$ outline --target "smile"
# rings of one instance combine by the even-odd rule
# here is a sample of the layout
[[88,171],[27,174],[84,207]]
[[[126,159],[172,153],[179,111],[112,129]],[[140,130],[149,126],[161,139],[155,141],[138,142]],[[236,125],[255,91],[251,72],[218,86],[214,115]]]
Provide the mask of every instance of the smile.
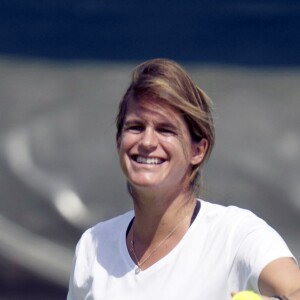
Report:
[[163,163],[164,161],[163,159],[155,157],[149,157],[137,156],[133,156],[133,160],[137,162],[137,163],[144,164],[153,165],[157,165]]

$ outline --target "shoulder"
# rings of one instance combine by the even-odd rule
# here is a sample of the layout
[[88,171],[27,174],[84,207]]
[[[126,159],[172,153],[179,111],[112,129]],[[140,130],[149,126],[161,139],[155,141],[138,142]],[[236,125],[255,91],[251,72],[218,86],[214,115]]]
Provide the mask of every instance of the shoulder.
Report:
[[201,222],[207,224],[210,231],[216,231],[219,235],[226,236],[232,239],[232,241],[238,244],[242,243],[247,238],[251,236],[258,238],[262,238],[278,236],[274,229],[261,218],[249,210],[241,208],[234,206],[223,206],[221,205],[203,201],[201,201],[201,205],[203,210],[201,218],[202,218]]
[[207,219],[213,219],[217,222],[223,223],[223,225],[227,224],[233,226],[236,224],[245,224],[249,225],[250,223],[262,225],[266,225],[266,222],[262,219],[249,210],[235,206],[225,206],[201,200],[201,206],[203,210],[203,217]]
[[108,242],[115,240],[119,237],[121,231],[125,231],[130,221],[134,215],[132,210],[128,212],[108,220],[103,221],[98,223],[92,227],[86,230],[82,235],[78,243],[77,248],[81,248],[84,252],[84,250],[88,251],[88,248],[95,247],[104,239]]
[[100,222],[89,229],[86,231],[89,233],[93,232],[94,233],[98,233],[105,232],[105,234],[107,234],[111,232],[115,232],[117,230],[124,229],[125,225],[126,227],[130,221],[133,217],[134,215],[133,211],[130,211],[123,214],[113,218]]
[[251,248],[251,253],[256,254],[256,260],[261,259],[268,255],[268,260],[271,256],[272,259],[283,256],[291,257],[292,256],[285,242],[278,232],[264,220],[249,210],[233,206],[229,206],[227,207],[220,205],[207,202],[203,202],[203,217],[207,222],[212,219],[210,227],[214,228],[222,236],[226,237],[226,241],[228,244],[235,245],[236,251],[248,253]]

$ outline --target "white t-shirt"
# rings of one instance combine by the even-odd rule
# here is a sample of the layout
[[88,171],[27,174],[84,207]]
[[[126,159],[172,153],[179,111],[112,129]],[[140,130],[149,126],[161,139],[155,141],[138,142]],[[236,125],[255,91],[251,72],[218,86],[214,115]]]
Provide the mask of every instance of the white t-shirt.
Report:
[[67,300],[142,300],[165,299],[169,300],[230,299],[230,292],[248,289],[258,291],[258,278],[263,268],[270,262],[280,257],[293,257],[290,251],[278,233],[250,211],[231,206],[227,207],[207,202],[201,200],[201,208],[196,218],[182,239],[171,252],[149,268],[135,275],[135,264],[129,254],[126,244],[126,231],[130,222],[134,216],[133,211],[96,225],[85,232],[78,243],[71,276]]

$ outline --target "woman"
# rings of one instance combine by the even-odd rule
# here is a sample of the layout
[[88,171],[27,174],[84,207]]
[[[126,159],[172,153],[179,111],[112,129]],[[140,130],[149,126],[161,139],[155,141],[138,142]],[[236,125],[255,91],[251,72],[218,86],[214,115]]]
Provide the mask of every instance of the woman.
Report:
[[225,207],[207,202],[195,197],[202,164],[207,160],[214,144],[214,129],[211,108],[212,103],[205,93],[195,85],[185,71],[175,62],[164,59],[154,59],[139,65],[134,71],[131,83],[120,104],[117,120],[117,132],[116,141],[121,167],[127,179],[128,189],[133,200],[134,210],[110,220],[98,224],[84,233],[77,246],[69,287],[68,300],[91,299],[213,299],[230,299],[232,292],[250,289],[269,297],[273,295],[284,295],[291,300],[300,299],[300,272],[295,260],[282,238],[262,220],[250,212],[236,207]]

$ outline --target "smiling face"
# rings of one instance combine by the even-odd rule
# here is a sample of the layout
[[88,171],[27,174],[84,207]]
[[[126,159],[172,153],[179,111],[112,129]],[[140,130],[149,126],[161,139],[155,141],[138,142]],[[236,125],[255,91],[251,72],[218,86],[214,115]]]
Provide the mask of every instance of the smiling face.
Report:
[[176,109],[159,100],[148,98],[143,98],[138,101],[130,100],[128,104],[127,111],[122,131],[117,141],[121,167],[130,184],[137,189],[144,188],[158,188],[171,189],[175,187],[179,187],[185,190],[190,184],[189,180],[193,166],[200,163],[204,156],[207,146],[206,140],[202,139],[199,143],[192,142],[191,136],[185,121]]

